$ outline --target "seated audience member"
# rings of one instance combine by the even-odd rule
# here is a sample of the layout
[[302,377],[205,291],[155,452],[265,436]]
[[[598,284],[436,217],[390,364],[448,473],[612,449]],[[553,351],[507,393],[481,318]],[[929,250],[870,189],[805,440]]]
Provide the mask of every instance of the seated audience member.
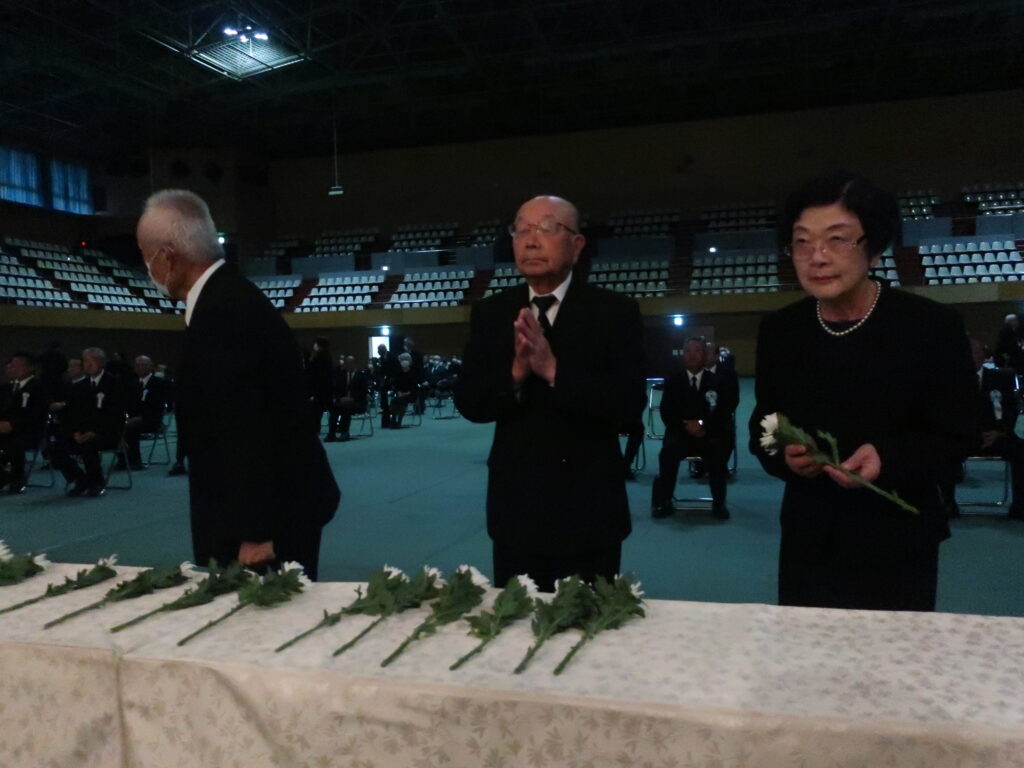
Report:
[[[1014,434],[1014,427],[1019,413],[1014,371],[990,367],[985,361],[988,356],[986,347],[978,338],[971,336],[970,340],[971,352],[976,372],[975,407],[980,430],[971,455],[1000,456],[1009,462],[1011,470],[1012,502],[1008,512],[1009,519],[1024,520],[1024,443]],[[955,485],[958,473],[954,471],[947,474],[940,486],[951,518],[959,516],[959,510],[955,500]]]
[[155,374],[152,360],[147,355],[135,358],[133,371],[137,380],[126,388],[128,419],[125,426],[125,438],[129,466],[134,472],[146,468],[141,459],[139,443],[141,434],[158,434],[163,427],[163,419],[167,403],[167,383]]
[[310,402],[313,424],[318,435],[324,412],[329,412],[332,407],[332,391],[335,372],[332,363],[329,339],[323,336],[318,336],[314,341],[312,352],[305,366],[305,370],[307,389]]
[[45,395],[43,384],[35,375],[35,365],[28,353],[18,352],[13,355],[6,365],[5,373],[8,379],[3,404],[0,408],[0,489],[8,485],[9,494],[23,493],[26,485],[25,468],[25,452],[39,446],[46,423],[48,404]]
[[727,463],[733,440],[732,415],[736,408],[735,391],[726,379],[706,370],[706,346],[703,339],[691,338],[685,344],[683,357],[685,370],[671,376],[665,383],[659,412],[666,428],[659,460],[659,475],[655,478],[652,491],[652,517],[663,517],[673,514],[672,499],[680,462],[688,456],[701,456],[709,477],[712,499],[712,515],[721,520],[730,518],[726,503]]
[[366,413],[368,406],[368,396],[370,380],[368,372],[357,370],[354,356],[346,355],[341,358],[339,368],[335,371],[328,433],[325,442],[349,441],[352,415]]
[[416,400],[420,388],[421,380],[420,376],[412,367],[412,357],[409,353],[403,352],[398,357],[400,368],[397,374],[393,376],[391,384],[392,396],[390,403],[390,423],[392,429],[400,429],[402,420],[408,405]]
[[375,391],[378,392],[381,417],[381,429],[390,428],[390,410],[388,400],[392,379],[398,371],[399,366],[397,360],[385,344],[379,344],[377,350],[379,355],[371,361],[373,383]]
[[[60,414],[60,428],[51,450],[51,462],[53,467],[61,472],[70,486],[67,495],[75,497],[84,494],[94,498],[103,495],[105,488],[99,451],[115,448],[120,440],[125,418],[121,384],[105,370],[106,357],[102,349],[91,348],[84,351],[82,357],[85,376],[72,387],[69,399]],[[81,457],[85,470],[79,467],[75,459],[76,455]]]
[[1014,313],[1009,313],[1004,318],[1004,323],[1000,330],[996,344],[995,353],[996,362],[1000,366],[1007,366],[1012,368],[1018,373],[1024,373],[1024,334],[1021,329],[1018,316]]

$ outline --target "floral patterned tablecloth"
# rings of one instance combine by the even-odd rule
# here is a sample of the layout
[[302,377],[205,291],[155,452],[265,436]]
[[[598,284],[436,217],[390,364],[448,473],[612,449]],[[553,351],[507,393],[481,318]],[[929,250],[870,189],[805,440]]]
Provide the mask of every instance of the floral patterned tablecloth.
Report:
[[[352,599],[356,584],[320,583],[281,608],[244,610],[182,648],[175,641],[235,604],[233,595],[185,612],[165,613],[113,636],[106,629],[179,595],[184,587],[103,608],[44,631],[42,623],[103,596],[103,585],[0,616],[0,765],[5,768],[149,766],[423,768],[438,766],[608,768],[738,767],[1024,767],[1024,619],[1001,617],[824,610],[650,600],[647,618],[601,635],[557,678],[550,672],[576,639],[574,632],[551,640],[523,675],[511,674],[532,639],[526,622],[511,627],[474,660],[453,673],[447,667],[475,644],[461,621],[413,645],[389,668],[378,664],[426,614],[425,609],[391,618],[343,656],[330,653],[373,620],[354,615],[276,655],[274,647]],[[57,564],[35,579],[0,590],[0,608],[36,594],[77,567]]]

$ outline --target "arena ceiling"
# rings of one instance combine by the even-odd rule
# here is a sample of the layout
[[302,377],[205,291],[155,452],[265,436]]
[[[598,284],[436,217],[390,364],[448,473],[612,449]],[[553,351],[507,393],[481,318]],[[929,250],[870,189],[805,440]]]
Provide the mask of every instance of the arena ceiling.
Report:
[[[261,0],[250,2],[212,2],[201,0],[0,0],[0,142],[102,161],[159,146],[225,146],[251,149],[268,158],[330,153],[335,117],[340,151],[431,144],[1022,87],[1024,6],[1021,0],[962,2],[882,0],[775,1],[679,0]],[[252,36],[261,31],[278,50],[238,49],[240,39],[224,37],[227,26]],[[267,68],[276,53],[296,60],[280,69]],[[258,73],[224,74],[231,66],[254,68]]]

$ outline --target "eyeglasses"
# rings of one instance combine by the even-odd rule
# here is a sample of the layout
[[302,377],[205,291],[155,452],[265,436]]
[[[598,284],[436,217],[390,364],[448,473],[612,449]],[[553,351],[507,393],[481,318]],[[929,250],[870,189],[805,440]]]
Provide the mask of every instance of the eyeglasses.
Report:
[[798,240],[787,245],[785,249],[786,253],[795,260],[808,260],[813,257],[818,250],[841,256],[848,255],[866,239],[865,234],[856,239],[836,235],[829,237],[824,241]]
[[509,225],[508,230],[509,234],[513,237],[520,237],[525,236],[534,230],[546,236],[551,236],[557,234],[560,228],[565,230],[574,235],[580,234],[579,232],[562,223],[549,219],[544,219],[537,224],[521,223],[514,223]]

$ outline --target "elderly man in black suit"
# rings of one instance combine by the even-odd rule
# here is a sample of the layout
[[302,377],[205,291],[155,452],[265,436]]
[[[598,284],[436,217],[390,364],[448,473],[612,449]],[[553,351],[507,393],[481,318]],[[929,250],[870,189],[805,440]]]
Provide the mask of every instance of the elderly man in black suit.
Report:
[[141,461],[140,447],[140,434],[158,434],[163,427],[163,417],[167,407],[168,395],[168,385],[164,379],[155,375],[153,362],[147,355],[140,355],[134,360],[133,369],[135,377],[126,389],[128,400],[127,412],[128,418],[125,427],[125,440],[129,466],[133,472],[147,468]]
[[503,585],[513,574],[528,573],[543,590],[551,591],[557,578],[578,574],[589,581],[600,575],[611,578],[619,571],[622,540],[632,531],[618,440],[620,426],[638,418],[645,404],[641,316],[635,300],[587,284],[571,275],[585,242],[576,208],[563,198],[544,196],[529,200],[520,208],[510,229],[516,263],[527,283],[479,301],[472,310],[470,334],[455,395],[458,410],[471,421],[497,423],[488,463],[487,528],[493,543],[495,585]]
[[357,370],[354,355],[345,355],[340,358],[340,365],[334,372],[332,392],[332,406],[326,442],[345,441],[350,440],[350,428],[353,414],[366,413],[368,405],[369,376],[366,371]]
[[[999,369],[987,364],[988,350],[980,338],[969,336],[971,352],[976,374],[976,387],[974,391],[974,408],[979,429],[971,455],[1001,456],[1010,464],[1011,474],[1012,499],[1008,514],[1009,519],[1024,520],[1024,441],[1017,437],[1014,430],[1020,411],[1016,389],[1015,372],[1011,369]],[[940,486],[950,517],[959,517],[959,510],[955,500],[955,482],[962,472],[959,466],[954,471],[946,474]]]
[[300,350],[287,324],[259,289],[225,261],[207,205],[195,194],[181,190],[163,190],[150,197],[137,227],[137,241],[152,280],[160,292],[186,304],[186,333],[176,401],[179,435],[188,456],[193,547],[196,562],[205,564],[210,558],[254,567],[298,560],[311,578],[316,579],[322,528],[333,516],[341,496],[322,447],[309,423],[305,383]]
[[39,447],[46,422],[48,405],[44,384],[36,377],[34,363],[29,353],[19,352],[12,355],[5,368],[8,383],[4,393],[5,397],[0,408],[0,489],[7,486],[10,494],[24,493],[26,487],[25,468],[25,452]]
[[[105,493],[105,482],[101,468],[100,451],[116,448],[121,438],[125,421],[124,385],[112,374],[106,371],[106,355],[102,349],[93,347],[83,351],[82,358],[84,377],[72,385],[66,405],[60,410],[60,428],[50,453],[52,466],[63,474],[70,487],[67,492],[72,497],[82,496],[99,497]],[[83,460],[84,472],[74,459],[76,454]]]
[[672,500],[680,462],[687,457],[700,456],[709,477],[712,499],[712,515],[723,520],[730,518],[726,504],[727,462],[735,438],[732,417],[738,402],[737,388],[725,376],[718,376],[706,369],[706,346],[703,339],[691,338],[685,343],[683,358],[685,370],[673,375],[665,383],[659,411],[666,428],[659,460],[659,475],[655,479],[652,491],[652,517],[667,517],[673,513]]

